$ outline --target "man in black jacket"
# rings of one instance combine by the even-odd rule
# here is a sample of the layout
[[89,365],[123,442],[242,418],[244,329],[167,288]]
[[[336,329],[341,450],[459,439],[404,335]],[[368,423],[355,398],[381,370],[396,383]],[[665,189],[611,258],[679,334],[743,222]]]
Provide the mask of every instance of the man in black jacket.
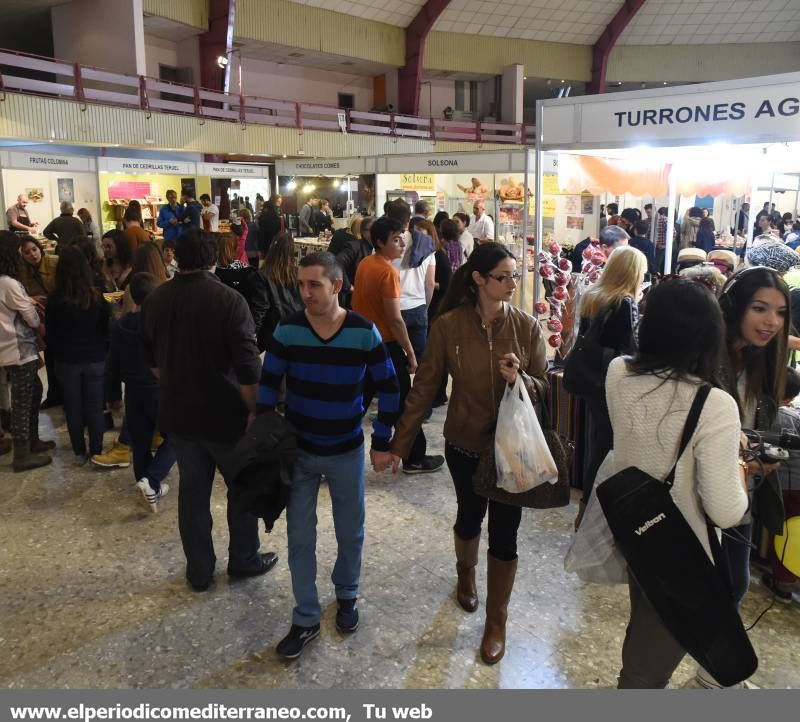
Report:
[[[141,319],[144,353],[160,382],[159,425],[174,443],[179,471],[179,529],[187,561],[186,575],[192,589],[204,592],[212,583],[216,559],[212,543],[210,501],[215,470],[219,468],[227,484],[235,460],[234,446],[254,417],[261,366],[251,314],[242,295],[224,285],[213,273],[217,251],[213,236],[191,228],[176,241],[176,255],[180,270],[174,279],[155,290],[143,304]],[[260,554],[257,517],[228,505],[229,550],[228,575],[233,578],[261,575],[270,570],[278,562],[275,553]]]

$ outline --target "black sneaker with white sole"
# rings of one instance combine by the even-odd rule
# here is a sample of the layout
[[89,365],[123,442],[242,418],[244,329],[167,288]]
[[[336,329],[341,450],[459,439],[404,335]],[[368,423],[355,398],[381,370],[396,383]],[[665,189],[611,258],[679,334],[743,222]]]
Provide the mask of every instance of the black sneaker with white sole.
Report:
[[403,462],[403,473],[408,474],[418,474],[431,473],[437,471],[444,465],[445,461],[444,457],[440,455],[429,455],[423,457],[419,463],[409,463]]
[[355,632],[359,626],[359,614],[356,605],[356,599],[337,599],[336,627],[341,632],[347,634]]
[[295,659],[300,656],[305,646],[319,635],[320,631],[320,624],[308,627],[293,624],[288,634],[278,644],[276,648],[278,655],[287,659]]

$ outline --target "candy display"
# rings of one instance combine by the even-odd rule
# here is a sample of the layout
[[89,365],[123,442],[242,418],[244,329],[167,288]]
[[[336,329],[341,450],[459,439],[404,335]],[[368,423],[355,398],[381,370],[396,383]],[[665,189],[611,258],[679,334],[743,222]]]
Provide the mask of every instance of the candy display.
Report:
[[553,334],[548,337],[548,344],[553,348],[559,350],[559,356],[564,357],[574,343],[577,302],[583,290],[599,279],[600,271],[605,262],[605,257],[602,252],[590,246],[583,251],[583,266],[579,269],[574,269],[571,260],[561,257],[562,247],[557,241],[545,242],[545,250],[540,251],[537,258],[540,278],[552,281],[555,285],[548,302],[537,302],[534,306],[534,311],[540,316],[550,313],[546,328]]

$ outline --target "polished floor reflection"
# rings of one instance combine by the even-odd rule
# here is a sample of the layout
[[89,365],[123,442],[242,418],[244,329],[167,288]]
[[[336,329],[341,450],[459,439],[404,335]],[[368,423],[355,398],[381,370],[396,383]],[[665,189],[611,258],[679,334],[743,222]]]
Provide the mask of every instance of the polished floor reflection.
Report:
[[[43,438],[57,436],[60,448],[53,466],[23,475],[10,472],[10,456],[0,459],[0,482],[5,496],[0,517],[0,627],[0,685],[16,688],[119,688],[126,687],[303,688],[594,688],[615,686],[628,606],[626,589],[586,585],[563,571],[563,558],[569,543],[574,508],[524,513],[519,538],[520,570],[511,604],[507,655],[495,668],[484,665],[477,654],[482,630],[482,607],[473,616],[461,611],[452,598],[454,567],[451,540],[455,503],[448,473],[412,477],[368,474],[367,527],[360,608],[362,624],[358,632],[346,638],[334,629],[335,599],[329,579],[336,550],[328,495],[323,489],[319,504],[318,584],[325,609],[321,635],[294,664],[277,659],[273,648],[289,627],[292,603],[286,554],[285,521],[281,518],[272,536],[263,535],[263,548],[278,551],[281,562],[267,577],[230,583],[225,575],[227,536],[224,521],[224,485],[219,481],[212,502],[216,522],[214,536],[218,560],[216,582],[208,592],[199,595],[186,588],[176,512],[177,472],[171,474],[172,490],[158,515],[151,514],[135,488],[131,470],[72,469],[61,409],[42,413]],[[775,604],[751,633],[761,664],[752,682],[767,688],[800,686],[800,604]],[[745,620],[752,621],[770,600],[756,581],[744,605]],[[426,427],[433,451],[440,452],[443,414],[440,409]],[[693,674],[693,665],[685,661],[672,681],[675,687],[685,684]],[[479,589],[485,589],[485,561],[479,567]]]

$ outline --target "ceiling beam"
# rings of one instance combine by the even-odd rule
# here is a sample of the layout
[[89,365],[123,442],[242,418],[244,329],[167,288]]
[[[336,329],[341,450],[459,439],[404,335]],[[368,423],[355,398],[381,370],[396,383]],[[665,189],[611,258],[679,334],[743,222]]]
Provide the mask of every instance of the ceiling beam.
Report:
[[622,6],[607,26],[593,47],[592,60],[592,78],[586,89],[586,94],[600,94],[605,92],[607,67],[610,54],[619,38],[632,19],[644,4],[646,0],[625,0]]
[[399,112],[404,114],[417,115],[419,111],[419,104],[424,58],[425,42],[435,22],[449,4],[450,0],[428,0],[405,30],[405,66],[398,71],[398,98]]

